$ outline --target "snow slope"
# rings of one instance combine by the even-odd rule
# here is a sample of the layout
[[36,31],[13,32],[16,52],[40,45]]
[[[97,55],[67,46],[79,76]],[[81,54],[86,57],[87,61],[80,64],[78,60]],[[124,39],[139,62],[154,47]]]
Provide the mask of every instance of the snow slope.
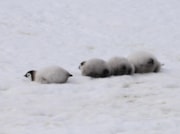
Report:
[[[0,1],[0,68],[1,75],[0,80],[0,134],[102,134],[174,134],[180,132],[180,109],[179,104],[180,73],[178,69],[180,68],[180,30],[179,26],[180,22],[180,1],[176,0],[86,0],[30,0],[5,0],[7,1]],[[94,79],[82,76],[78,67],[81,61],[95,57],[101,58],[107,60],[114,56],[128,56],[129,54],[141,50],[145,50],[154,53],[164,65],[160,73],[140,74],[136,74],[132,76],[125,76]],[[56,84],[44,85],[28,81],[23,76],[26,72],[32,69],[37,69],[49,65],[58,65],[65,68],[74,75],[66,84]]]

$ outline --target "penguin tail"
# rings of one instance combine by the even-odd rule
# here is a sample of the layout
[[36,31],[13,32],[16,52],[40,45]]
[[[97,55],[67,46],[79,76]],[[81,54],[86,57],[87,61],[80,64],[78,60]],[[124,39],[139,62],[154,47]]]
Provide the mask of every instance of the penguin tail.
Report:
[[70,77],[74,76],[72,74],[68,74],[69,78]]

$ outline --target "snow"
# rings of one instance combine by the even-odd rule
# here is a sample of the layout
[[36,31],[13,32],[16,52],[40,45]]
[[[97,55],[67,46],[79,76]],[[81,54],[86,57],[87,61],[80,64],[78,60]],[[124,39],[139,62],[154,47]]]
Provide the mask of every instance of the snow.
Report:
[[[8,0],[4,1],[0,1],[0,69],[1,74],[0,81],[0,134],[73,134],[163,134],[172,134],[180,132],[180,110],[179,103],[180,73],[178,69],[180,68],[180,37],[180,18],[179,11],[180,1],[176,0],[113,0],[52,0]],[[160,73],[138,74],[130,76],[124,76],[94,79],[88,77],[82,76],[78,67],[81,61],[93,58],[100,58],[107,60],[115,56],[126,56],[139,50],[145,50],[154,54],[164,65]],[[58,65],[64,68],[74,75],[64,84],[40,84],[27,80],[23,76],[26,72],[32,69],[37,69],[51,65]]]

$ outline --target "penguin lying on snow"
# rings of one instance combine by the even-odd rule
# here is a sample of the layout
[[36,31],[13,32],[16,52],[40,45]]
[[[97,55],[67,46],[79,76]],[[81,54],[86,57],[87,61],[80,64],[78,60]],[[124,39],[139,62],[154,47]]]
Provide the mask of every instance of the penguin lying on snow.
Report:
[[129,61],[134,65],[135,69],[135,73],[144,73],[155,72],[159,72],[161,67],[161,65],[159,61],[158,61],[156,57],[149,53],[141,51],[142,52],[137,52],[133,54],[128,57]]
[[126,58],[120,57],[115,57],[111,58],[108,62],[108,64],[110,68],[111,75],[130,75],[134,73],[134,65],[129,62]]
[[62,68],[58,66],[50,66],[52,67],[47,67],[37,71],[33,70],[27,72],[24,76],[30,78],[31,78],[32,81],[35,81],[43,84],[54,83],[65,83],[68,79],[68,78],[72,76],[73,75],[69,73],[69,72]]
[[80,71],[81,70],[82,75],[87,76],[93,77],[95,78],[102,77],[106,77],[110,75],[110,73],[109,68],[107,64],[104,60],[95,58],[93,59],[92,59],[85,61],[81,62],[80,66],[79,67]]

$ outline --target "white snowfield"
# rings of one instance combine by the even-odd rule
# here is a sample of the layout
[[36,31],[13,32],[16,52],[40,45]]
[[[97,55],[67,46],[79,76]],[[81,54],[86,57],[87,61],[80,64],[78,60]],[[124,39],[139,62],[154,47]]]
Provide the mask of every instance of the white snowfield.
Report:
[[[0,3],[0,102],[0,134],[176,134],[180,133],[180,27],[180,0],[1,0]],[[107,60],[115,56],[121,56],[126,57],[130,54],[140,50],[144,50],[154,54],[160,62],[164,65],[159,73],[137,74],[95,79],[83,76],[78,68],[80,62],[93,58],[99,58]],[[58,65],[64,68],[74,75],[68,79],[68,83],[62,84],[40,84],[30,81],[23,76],[28,70],[37,69],[50,65]]]

